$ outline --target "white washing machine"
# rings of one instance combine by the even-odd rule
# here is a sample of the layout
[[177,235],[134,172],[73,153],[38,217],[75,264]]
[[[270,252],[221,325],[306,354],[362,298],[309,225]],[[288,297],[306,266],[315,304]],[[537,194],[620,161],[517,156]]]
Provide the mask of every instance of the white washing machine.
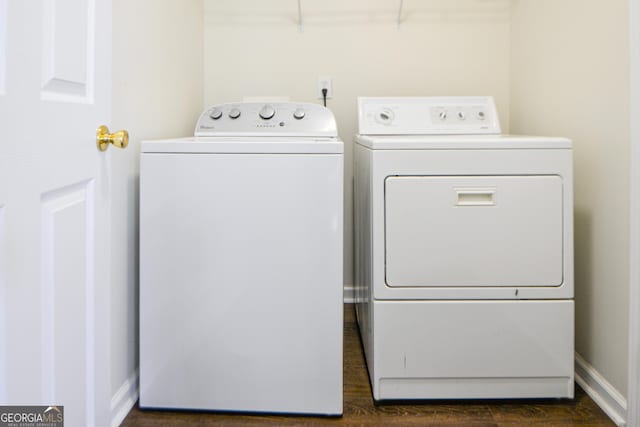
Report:
[[491,97],[420,97],[414,98],[359,98],[359,131],[355,147],[355,208],[357,313],[374,399],[543,398],[573,398],[574,381],[574,349],[572,155],[570,139],[501,135],[497,112]]
[[333,113],[320,105],[293,103],[260,104],[240,103],[213,106],[199,117],[194,138],[142,142],[140,190],[140,407],[336,415],[342,414],[343,298],[343,144],[338,137]]

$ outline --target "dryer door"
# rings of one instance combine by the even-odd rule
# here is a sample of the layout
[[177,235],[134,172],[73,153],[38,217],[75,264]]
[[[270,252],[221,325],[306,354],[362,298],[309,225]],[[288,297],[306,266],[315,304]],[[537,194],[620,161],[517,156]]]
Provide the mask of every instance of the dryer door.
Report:
[[516,286],[520,287],[559,286],[563,283],[563,210],[563,179],[556,175],[535,176],[391,176],[385,180],[385,219],[386,285],[392,287],[493,287]]

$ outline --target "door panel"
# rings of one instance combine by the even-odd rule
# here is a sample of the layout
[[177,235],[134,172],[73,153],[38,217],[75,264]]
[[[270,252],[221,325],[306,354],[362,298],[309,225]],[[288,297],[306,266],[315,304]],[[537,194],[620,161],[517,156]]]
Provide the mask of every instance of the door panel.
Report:
[[[41,220],[41,269],[42,273],[43,385],[45,401],[54,401],[59,396],[64,396],[71,401],[81,403],[77,411],[67,412],[65,421],[73,425],[91,424],[94,414],[87,410],[92,407],[93,393],[93,377],[92,348],[94,340],[92,303],[94,292],[93,259],[93,182],[74,185],[64,189],[47,193],[42,197]],[[79,371],[87,374],[78,376]]]
[[43,68],[42,95],[43,99],[78,102],[86,101],[89,94],[88,82],[92,72],[92,58],[90,57],[94,50],[93,39],[94,21],[90,13],[94,10],[93,0],[51,0],[43,2]]
[[6,63],[6,54],[7,48],[6,44],[7,20],[7,0],[0,0],[0,96],[5,94],[5,89]]
[[5,206],[0,205],[0,402],[4,402],[6,398],[6,317],[6,270],[7,266],[6,257],[6,250],[7,244],[6,233]]

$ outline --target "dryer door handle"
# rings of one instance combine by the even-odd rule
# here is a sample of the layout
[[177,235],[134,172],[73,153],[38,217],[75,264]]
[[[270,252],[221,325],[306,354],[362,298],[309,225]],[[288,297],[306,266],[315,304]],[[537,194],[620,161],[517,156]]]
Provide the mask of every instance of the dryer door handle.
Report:
[[496,188],[490,187],[492,188],[455,188],[454,190],[456,194],[455,202],[455,206],[496,206]]

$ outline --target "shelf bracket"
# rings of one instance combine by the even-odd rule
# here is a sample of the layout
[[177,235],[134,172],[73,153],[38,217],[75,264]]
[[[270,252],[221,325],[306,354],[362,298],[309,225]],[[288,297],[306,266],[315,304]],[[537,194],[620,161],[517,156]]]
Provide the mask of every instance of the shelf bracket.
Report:
[[401,28],[400,27],[402,20],[403,2],[404,2],[403,0],[399,0],[398,14],[397,17],[397,28]]
[[301,0],[297,0],[298,16],[298,28],[299,32],[303,32],[303,24],[302,13]]

